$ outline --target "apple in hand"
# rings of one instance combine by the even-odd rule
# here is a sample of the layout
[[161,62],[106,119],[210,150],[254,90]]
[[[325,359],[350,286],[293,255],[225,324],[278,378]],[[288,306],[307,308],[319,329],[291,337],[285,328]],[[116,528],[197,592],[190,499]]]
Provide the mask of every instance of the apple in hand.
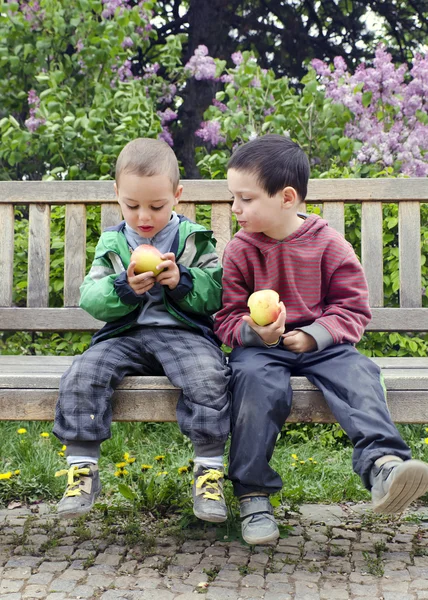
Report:
[[152,271],[156,277],[164,269],[158,270],[155,268],[162,262],[162,253],[156,248],[148,244],[141,244],[131,253],[131,262],[135,262],[134,272],[138,274]]
[[259,290],[250,295],[247,304],[250,310],[250,316],[257,325],[264,326],[269,324],[275,322],[280,314],[281,310],[279,303],[279,295],[276,291],[267,289],[268,290]]

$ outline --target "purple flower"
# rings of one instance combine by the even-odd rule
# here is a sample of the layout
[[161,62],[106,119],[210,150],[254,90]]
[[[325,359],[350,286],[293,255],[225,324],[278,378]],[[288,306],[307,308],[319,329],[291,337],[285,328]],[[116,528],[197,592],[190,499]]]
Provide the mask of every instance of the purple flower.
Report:
[[174,145],[173,139],[169,129],[168,126],[163,126],[162,131],[159,135],[158,138],[164,141],[170,145],[172,148]]
[[217,146],[221,142],[225,142],[225,138],[220,135],[220,122],[216,121],[205,121],[201,123],[201,128],[196,131],[195,135],[201,138],[205,142],[212,144],[213,146]]
[[242,53],[238,51],[232,54],[231,57],[232,60],[235,65],[238,66],[243,62],[243,57]]
[[31,29],[34,30],[41,26],[43,20],[45,16],[45,11],[41,9],[38,0],[24,0],[21,4],[20,9],[24,16],[24,19],[31,24]]
[[196,80],[215,80],[216,66],[214,59],[208,55],[208,48],[203,45],[199,45],[190,59],[185,66],[184,69],[189,72],[191,76],[194,76]]
[[125,37],[121,45],[124,49],[132,47],[134,43],[131,37],[127,36],[128,37]]
[[129,8],[129,0],[102,0],[102,4],[104,5],[104,9],[101,14],[104,19],[112,17],[115,13],[117,9],[120,9],[118,14],[122,14],[124,10]]
[[215,98],[214,98],[212,102],[212,104],[218,108],[221,112],[226,112],[228,109],[226,105],[220,101]]
[[176,112],[172,111],[169,107],[164,112],[158,111],[157,113],[161,119],[161,122],[162,126],[171,121],[176,120],[178,116]]
[[40,105],[40,100],[33,88],[28,93],[28,103],[30,107],[29,114],[30,112],[30,117],[25,121],[25,125],[30,132],[33,133],[43,124],[45,123],[45,119],[36,116],[37,111]]

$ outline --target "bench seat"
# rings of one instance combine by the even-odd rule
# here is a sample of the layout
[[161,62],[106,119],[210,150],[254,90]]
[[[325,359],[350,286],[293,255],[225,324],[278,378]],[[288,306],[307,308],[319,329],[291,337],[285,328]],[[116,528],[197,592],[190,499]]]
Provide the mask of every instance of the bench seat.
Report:
[[[34,420],[52,421],[61,376],[74,359],[70,356],[36,356],[4,355],[0,358],[0,420],[13,420],[17,421]],[[428,358],[404,357],[372,358],[382,369],[388,394],[388,404],[394,421],[398,423],[428,423]],[[123,380],[113,398],[113,420],[120,421],[170,422],[176,420],[175,407],[179,392],[166,377],[130,376]],[[319,391],[304,377],[292,377],[292,385],[294,392],[293,409],[288,422],[322,422],[327,423],[335,421]]]

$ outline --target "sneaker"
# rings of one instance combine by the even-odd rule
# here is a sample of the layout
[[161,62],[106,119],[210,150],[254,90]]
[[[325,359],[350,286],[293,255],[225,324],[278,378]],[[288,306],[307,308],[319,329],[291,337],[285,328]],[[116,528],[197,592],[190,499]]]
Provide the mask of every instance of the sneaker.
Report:
[[73,464],[70,468],[56,472],[55,476],[68,475],[67,486],[63,497],[57,506],[57,512],[59,517],[68,519],[71,518],[76,518],[90,511],[101,491],[101,485],[99,477],[98,465],[89,463],[82,464]]
[[241,527],[243,539],[250,545],[259,545],[268,543],[276,540],[279,536],[279,530],[275,519],[273,515],[273,509],[268,496],[260,495],[255,495],[251,496],[240,496],[240,513],[242,521]]
[[372,469],[371,474],[373,511],[377,513],[384,513],[389,514],[400,513],[406,509],[411,502],[415,500],[428,491],[428,464],[418,460],[409,460],[403,461],[397,457],[392,458],[382,464],[381,460],[376,461]]
[[227,511],[223,491],[224,470],[221,468],[215,469],[206,467],[202,465],[195,465],[194,472],[193,495],[193,511],[196,517],[202,520],[213,522],[224,522],[227,518]]

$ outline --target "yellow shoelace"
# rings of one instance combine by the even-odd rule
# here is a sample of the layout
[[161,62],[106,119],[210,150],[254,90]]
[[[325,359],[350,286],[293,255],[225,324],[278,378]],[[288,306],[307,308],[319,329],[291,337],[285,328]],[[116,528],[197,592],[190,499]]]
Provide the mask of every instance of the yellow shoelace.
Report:
[[90,469],[86,467],[84,468],[80,468],[76,465],[72,465],[68,470],[64,469],[56,472],[55,477],[63,476],[64,475],[68,475],[67,487],[64,495],[69,497],[72,496],[81,496],[81,490],[79,489],[80,483],[80,476],[85,475],[89,475]]
[[213,492],[205,491],[203,495],[204,499],[209,499],[217,501],[221,500],[221,492],[219,488],[218,480],[223,478],[223,474],[221,471],[214,469],[208,469],[205,474],[198,477],[196,485],[197,488],[201,488],[205,483],[209,482],[209,487],[216,491]]

